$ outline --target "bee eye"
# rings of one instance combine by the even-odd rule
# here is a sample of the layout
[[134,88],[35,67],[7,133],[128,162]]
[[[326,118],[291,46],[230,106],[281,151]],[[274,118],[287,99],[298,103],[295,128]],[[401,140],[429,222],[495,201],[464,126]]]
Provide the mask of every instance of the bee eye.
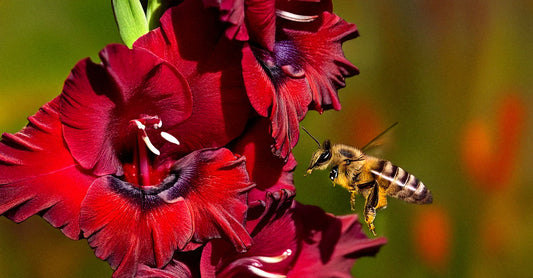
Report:
[[323,163],[329,160],[331,155],[329,151],[328,151],[324,152],[324,153],[320,155],[319,160],[318,158],[317,163]]
[[333,168],[332,169],[330,173],[330,176],[329,176],[332,181],[334,181],[338,176],[338,168],[337,166]]

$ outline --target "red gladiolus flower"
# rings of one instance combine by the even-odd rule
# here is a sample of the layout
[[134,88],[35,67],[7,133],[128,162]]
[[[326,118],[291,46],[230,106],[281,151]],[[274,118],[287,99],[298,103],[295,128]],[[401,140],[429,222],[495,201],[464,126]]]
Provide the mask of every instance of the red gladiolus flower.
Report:
[[342,42],[357,36],[357,28],[333,14],[331,1],[241,0],[185,0],[166,11],[160,21],[161,26],[140,37],[130,49],[122,45],[109,45],[100,52],[101,64],[84,59],[75,66],[66,81],[61,95],[42,107],[26,127],[16,134],[4,134],[0,143],[0,213],[19,223],[37,213],[72,239],[87,238],[97,257],[108,262],[115,271],[112,277],[348,277],[354,261],[361,256],[374,255],[385,242],[383,238],[369,239],[363,233],[355,215],[335,217],[316,207],[301,205],[294,201],[293,172],[297,163],[291,152],[299,137],[299,123],[309,110],[340,109],[337,90],[345,86],[344,78],[358,73],[358,69],[344,58]]
[[340,106],[336,90],[345,86],[344,78],[358,74],[358,69],[345,58],[341,46],[344,41],[357,37],[358,33],[355,25],[347,23],[333,13],[331,1],[315,1],[231,0],[216,1],[204,0],[204,6],[216,8],[220,20],[227,23],[226,35],[230,38],[248,42],[243,48],[242,65],[243,75],[247,93],[253,107],[259,115],[270,118],[272,137],[276,140],[271,149],[276,155],[286,158],[299,139],[299,122],[304,118],[309,106],[319,112],[332,108],[339,110]]
[[175,250],[193,250],[209,239],[225,237],[241,252],[251,245],[250,236],[242,225],[247,208],[246,194],[252,186],[247,174],[243,157],[238,157],[226,149],[204,149],[195,151],[178,160],[179,156],[173,153],[163,152],[164,144],[180,144],[171,129],[191,116],[191,95],[187,81],[172,65],[143,49],[130,49],[120,45],[109,45],[100,54],[102,64],[94,64],[87,59],[78,63],[65,83],[62,95],[43,107],[38,114],[30,118],[30,125],[15,135],[5,134],[0,144],[0,212],[16,221],[21,221],[38,212],[55,227],[61,227],[65,234],[74,239],[86,237],[99,258],[107,260],[116,271],[114,277],[133,276],[141,265],[161,268],[171,260]]
[[356,259],[363,256],[374,255],[386,241],[384,238],[370,239],[363,233],[355,215],[340,217],[335,217],[314,206],[305,206],[292,201],[292,194],[287,191],[281,191],[268,195],[266,207],[259,221],[252,226],[246,225],[254,239],[254,245],[245,253],[237,254],[226,242],[215,240],[209,242],[204,249],[200,266],[202,277],[351,277],[350,272],[352,266]]
[[171,64],[182,73],[188,83],[192,93],[193,104],[191,117],[173,128],[170,133],[180,139],[181,145],[168,144],[162,148],[162,152],[185,154],[195,149],[224,146],[243,133],[246,124],[253,110],[249,103],[245,90],[242,77],[241,58],[241,52],[242,44],[237,42],[226,39],[223,35],[224,30],[217,20],[216,12],[204,10],[201,2],[194,0],[185,0],[184,2],[168,10],[161,19],[161,27],[150,32],[137,40],[134,44],[134,49],[145,49]]
[[247,47],[243,48],[243,57],[242,62],[244,80],[250,102],[260,116],[271,118],[271,130],[275,143],[272,147],[275,154],[285,158],[296,144],[299,136],[299,122],[304,118],[309,106],[321,112],[328,108],[341,109],[336,90],[345,86],[344,78],[358,73],[357,69],[344,57],[341,46],[343,42],[357,36],[357,30],[354,24],[349,24],[334,14],[326,11],[310,18],[311,22],[298,22],[286,16],[282,17],[277,23],[276,39],[273,51],[261,48],[251,42]]

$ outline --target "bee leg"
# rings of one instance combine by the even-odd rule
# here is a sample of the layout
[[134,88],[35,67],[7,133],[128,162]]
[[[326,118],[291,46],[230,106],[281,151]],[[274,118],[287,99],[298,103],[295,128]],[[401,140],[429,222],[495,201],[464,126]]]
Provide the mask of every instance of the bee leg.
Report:
[[355,211],[355,204],[357,192],[356,190],[351,190],[349,191],[350,193],[350,202],[351,210],[354,211]]
[[367,224],[370,230],[374,236],[378,236],[377,235],[375,231],[375,226],[373,223],[375,219],[376,215],[376,210],[372,206],[366,205],[365,208],[364,213],[365,217],[365,221]]
[[375,182],[374,185],[371,190],[366,199],[365,206],[364,214],[365,216],[365,221],[373,235],[376,236],[375,227],[373,223],[375,219],[376,215],[376,209],[375,209],[378,204],[379,199],[378,192],[379,189],[377,184]]

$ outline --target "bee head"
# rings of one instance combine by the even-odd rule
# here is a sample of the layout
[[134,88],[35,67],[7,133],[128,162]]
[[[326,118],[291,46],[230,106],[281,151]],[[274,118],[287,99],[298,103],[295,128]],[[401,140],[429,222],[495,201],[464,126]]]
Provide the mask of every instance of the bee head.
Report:
[[331,144],[329,140],[325,140],[318,150],[314,152],[311,159],[310,164],[307,170],[307,174],[309,174],[314,170],[322,170],[327,168],[328,167],[332,157],[331,150]]

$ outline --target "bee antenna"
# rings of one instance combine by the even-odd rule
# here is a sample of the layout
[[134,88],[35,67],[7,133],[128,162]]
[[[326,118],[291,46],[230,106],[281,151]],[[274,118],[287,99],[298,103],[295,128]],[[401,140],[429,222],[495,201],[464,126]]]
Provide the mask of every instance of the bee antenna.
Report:
[[390,126],[382,132],[375,137],[363,147],[360,150],[364,152],[366,148],[367,148],[378,139],[385,134],[391,129],[396,126],[399,122],[396,122]]
[[313,140],[317,143],[320,148],[321,146],[321,145],[319,141],[312,135],[311,134],[305,127],[301,126],[301,127]]

